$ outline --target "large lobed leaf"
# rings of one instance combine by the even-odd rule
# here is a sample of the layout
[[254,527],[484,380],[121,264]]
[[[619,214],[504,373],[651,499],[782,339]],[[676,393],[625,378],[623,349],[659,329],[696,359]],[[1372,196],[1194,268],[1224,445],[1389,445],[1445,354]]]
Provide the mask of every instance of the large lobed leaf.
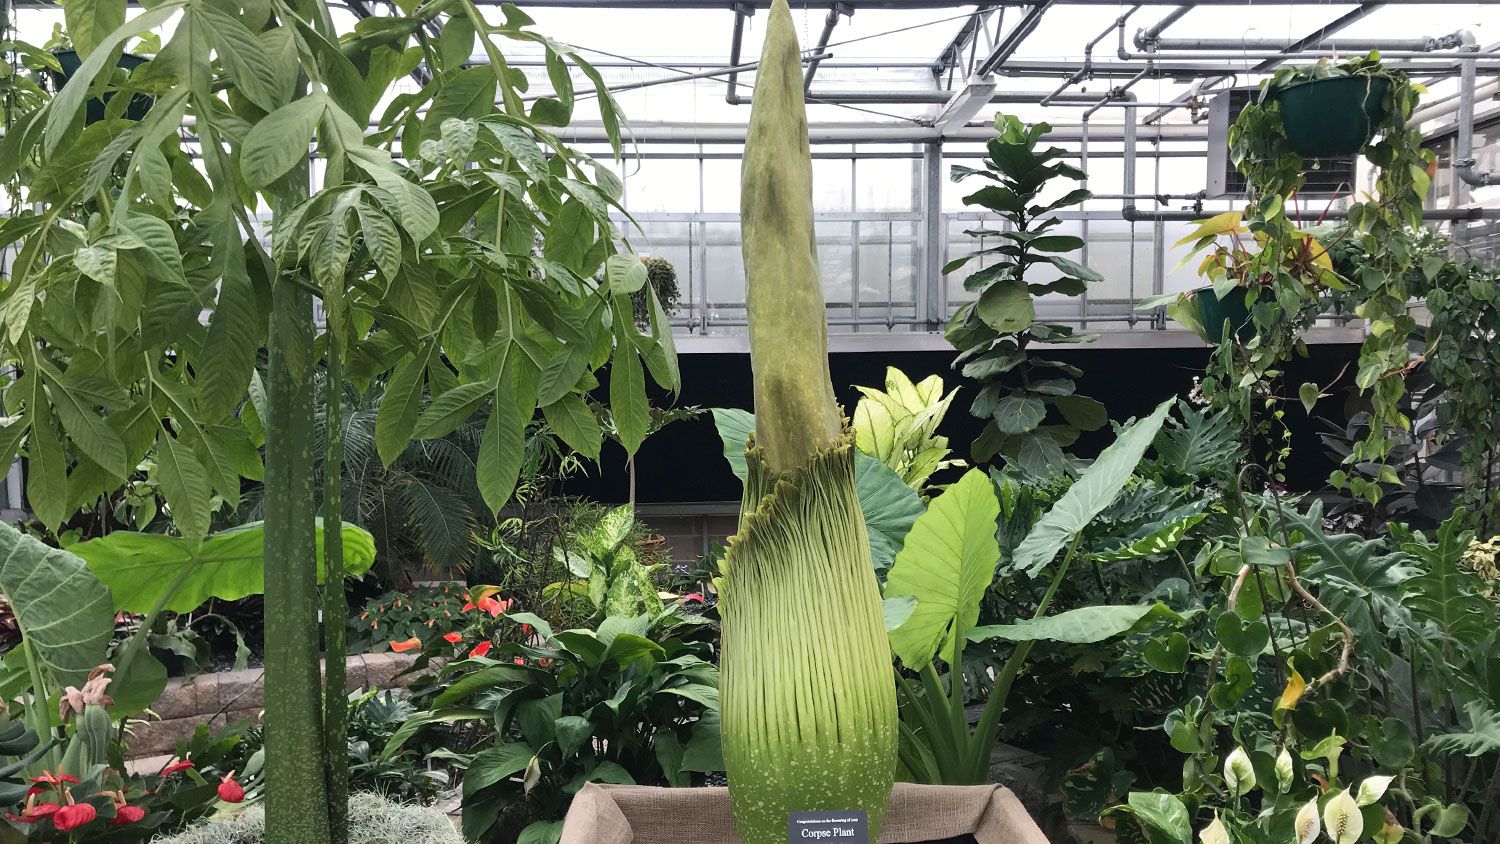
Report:
[[889,634],[892,648],[904,665],[915,670],[928,665],[939,651],[947,659],[961,646],[978,619],[980,600],[993,578],[999,551],[995,530],[1000,507],[990,479],[980,470],[971,470],[933,501],[925,514],[917,518],[887,577],[885,594],[888,599],[903,596],[914,597],[917,605],[906,622]]
[[[264,592],[265,529],[261,521],[212,534],[200,541],[169,535],[118,531],[107,536],[77,544],[71,548],[113,593],[116,610],[143,613],[151,612],[163,597],[163,590],[172,589],[161,608],[176,612],[189,612],[212,598],[233,600]],[[375,558],[374,537],[362,528],[347,523],[343,525],[344,567],[349,576],[359,576],[368,571]],[[323,524],[319,518],[316,538],[318,579],[323,580]]]
[[1053,560],[1057,553],[1072,541],[1096,515],[1111,504],[1123,489],[1160,430],[1173,401],[1168,400],[1161,403],[1151,415],[1127,425],[1118,437],[1079,478],[1039,521],[1016,549],[1012,563],[1014,570],[1033,576]]
[[115,613],[109,590],[77,555],[65,550],[52,548],[6,524],[0,522],[0,589],[8,599],[24,640],[32,646],[42,667],[49,671],[61,685],[82,685],[90,670],[105,661],[106,650],[113,632]]

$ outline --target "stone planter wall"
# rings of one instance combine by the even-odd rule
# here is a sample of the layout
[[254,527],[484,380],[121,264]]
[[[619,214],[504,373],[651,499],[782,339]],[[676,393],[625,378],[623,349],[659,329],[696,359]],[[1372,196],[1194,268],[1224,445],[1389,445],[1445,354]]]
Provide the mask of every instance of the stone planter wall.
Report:
[[[158,718],[130,722],[129,754],[132,758],[151,757],[172,753],[177,743],[190,737],[199,725],[219,728],[240,720],[259,720],[264,702],[263,667],[245,670],[202,674],[189,678],[175,678],[169,681],[164,693],[152,707]],[[418,675],[396,676],[410,667],[416,655],[385,653],[349,656],[347,661],[348,689],[404,687]]]

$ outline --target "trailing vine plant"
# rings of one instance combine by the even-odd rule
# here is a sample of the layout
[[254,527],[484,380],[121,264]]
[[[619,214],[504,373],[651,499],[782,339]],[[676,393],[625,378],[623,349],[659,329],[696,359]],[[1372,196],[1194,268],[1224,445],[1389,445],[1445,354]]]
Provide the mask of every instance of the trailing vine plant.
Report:
[[[1422,290],[1413,288],[1408,270],[1415,264],[1407,231],[1421,226],[1422,203],[1429,187],[1434,153],[1422,148],[1420,132],[1407,123],[1423,89],[1402,72],[1383,67],[1376,52],[1343,64],[1284,69],[1264,83],[1262,97],[1247,105],[1228,134],[1232,160],[1246,177],[1252,196],[1236,219],[1215,218],[1219,224],[1199,229],[1194,253],[1209,247],[1223,233],[1247,234],[1253,244],[1216,248],[1203,265],[1216,287],[1243,289],[1255,335],[1244,341],[1226,340],[1211,359],[1204,390],[1216,406],[1236,410],[1242,421],[1265,433],[1283,413],[1275,384],[1291,354],[1307,354],[1303,333],[1337,301],[1369,325],[1353,381],[1372,403],[1368,437],[1354,445],[1345,462],[1382,462],[1393,444],[1388,429],[1410,430],[1411,422],[1401,411],[1402,375],[1412,358],[1407,344],[1417,326],[1407,306]],[[1293,82],[1332,75],[1383,77],[1391,81],[1374,135],[1359,152],[1376,168],[1374,191],[1349,207],[1347,226],[1336,236],[1352,240],[1371,257],[1347,278],[1333,272],[1325,245],[1296,225],[1291,215],[1306,177],[1303,158],[1288,141],[1274,92]],[[1353,474],[1337,475],[1353,492],[1375,502],[1381,486]],[[1302,384],[1297,395],[1309,411],[1328,386]],[[1270,460],[1275,478],[1287,454],[1285,438]],[[1263,410],[1270,418],[1251,419]]]

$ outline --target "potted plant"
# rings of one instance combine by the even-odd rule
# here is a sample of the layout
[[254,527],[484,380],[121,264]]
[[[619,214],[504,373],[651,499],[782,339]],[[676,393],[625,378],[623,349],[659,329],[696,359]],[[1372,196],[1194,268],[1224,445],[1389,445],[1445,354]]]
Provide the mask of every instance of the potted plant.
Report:
[[[1178,294],[1165,294],[1142,301],[1141,309],[1167,305],[1169,316],[1215,346],[1232,334],[1241,345],[1248,344],[1258,333],[1254,310],[1263,306],[1261,323],[1279,323],[1281,317],[1292,316],[1291,323],[1302,327],[1321,311],[1320,289],[1343,289],[1346,285],[1334,270],[1327,248],[1314,236],[1322,231],[1298,229],[1289,225],[1286,231],[1270,232],[1246,222],[1244,211],[1230,211],[1197,222],[1196,228],[1173,246],[1193,245],[1179,266],[1203,255],[1197,274],[1211,282],[1206,286]],[[1273,240],[1283,247],[1272,247]]]
[[1390,113],[1390,97],[1394,80],[1406,85],[1405,74],[1387,70],[1380,62],[1378,52],[1357,59],[1338,63],[1325,59],[1311,66],[1283,68],[1267,81],[1262,92],[1262,103],[1274,102],[1279,110],[1286,137],[1294,149],[1305,158],[1356,154],[1367,144]]

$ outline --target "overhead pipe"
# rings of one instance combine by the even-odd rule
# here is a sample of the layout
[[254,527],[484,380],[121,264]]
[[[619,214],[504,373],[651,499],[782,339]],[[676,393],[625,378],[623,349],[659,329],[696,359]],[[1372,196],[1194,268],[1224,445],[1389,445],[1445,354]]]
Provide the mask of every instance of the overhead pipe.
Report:
[[1384,55],[1388,51],[1428,52],[1472,46],[1472,40],[1466,43],[1458,40],[1459,32],[1447,36],[1397,39],[1341,38],[1328,37],[1305,45],[1272,39],[1233,39],[1211,38],[1187,39],[1159,39],[1147,45],[1135,44],[1149,53],[1172,51],[1274,51],[1279,53],[1313,50],[1321,51],[1366,52],[1377,49]]
[[1473,62],[1465,62],[1460,79],[1460,96],[1457,118],[1457,143],[1453,163],[1454,171],[1465,184],[1474,187],[1482,187],[1500,183],[1495,172],[1475,170],[1476,162],[1473,156],[1473,130],[1476,94],[1476,69]]
[[1136,33],[1135,44],[1145,50],[1146,45],[1158,38],[1165,29],[1178,21],[1193,9],[1193,5],[1182,5],[1166,15],[1154,25],[1140,30]]
[[[809,138],[812,143],[927,143],[938,139],[938,133],[931,127],[914,124],[902,125],[885,122],[833,122],[809,124]],[[637,142],[698,143],[744,143],[745,127],[741,124],[635,123],[629,129]],[[1206,128],[1199,126],[1170,124],[1153,128],[1149,134],[1151,141],[1202,143],[1207,139]],[[570,142],[604,142],[609,136],[598,121],[579,121],[560,131],[560,135]],[[944,140],[985,141],[994,137],[994,125],[986,123],[950,129]],[[1090,128],[1091,140],[1117,142],[1124,138],[1127,128],[1121,124]],[[1079,141],[1082,136],[1081,127],[1074,125],[1055,125],[1045,138],[1057,142]]]
[[[729,60],[731,66],[739,65],[742,52],[745,20],[754,13],[754,6],[747,3],[738,3],[733,8],[735,16],[732,31],[732,37]],[[726,101],[732,104],[738,104],[738,73],[731,73],[726,82]]]
[[[812,92],[807,95],[809,103],[837,105],[844,104],[944,104],[952,100],[951,92],[934,90],[870,91],[829,90]],[[1077,93],[1066,93],[1058,95],[1045,95],[1039,92],[1023,92],[1009,91],[992,94],[987,100],[990,104],[1043,104],[1042,100],[1050,96],[1053,100],[1049,105],[1053,107],[1083,107],[1087,106],[1126,107],[1122,104],[1107,100],[1101,103],[1099,94]],[[1159,105],[1139,103],[1135,105]],[[1117,92],[1124,89],[1116,87]]]
[[[1140,106],[1135,97],[1128,89],[1145,77],[1147,70],[1143,70],[1126,83],[1109,91],[1099,100],[1084,112],[1083,119],[1085,121],[1100,109],[1118,100],[1125,100],[1125,108],[1134,109]],[[1127,117],[1128,122],[1134,123],[1134,110]]]
[[[1470,221],[1500,219],[1500,208],[1455,208],[1423,209],[1422,219],[1429,221]],[[1132,204],[1121,208],[1121,219],[1137,222],[1159,221],[1176,222],[1195,222],[1203,219],[1203,213],[1183,210],[1143,211]],[[1345,209],[1333,209],[1325,211],[1310,210],[1301,212],[1288,208],[1283,211],[1288,218],[1300,221],[1313,221],[1348,218],[1349,212]]]
[[[1223,61],[1194,61],[1164,60],[1147,54],[1142,59],[1128,62],[1112,61],[1108,62],[1094,61],[1089,75],[1096,79],[1125,79],[1138,74],[1147,60],[1155,63],[1147,78],[1169,78],[1179,80],[1220,77],[1233,72],[1258,72],[1251,69],[1229,66]],[[995,71],[996,75],[1017,78],[1061,78],[1077,71],[1077,61],[1011,59]],[[1458,60],[1453,54],[1433,53],[1424,61],[1384,61],[1385,68],[1441,77],[1455,77],[1459,75]],[[1482,61],[1496,60],[1500,68],[1500,55],[1481,50]],[[1481,63],[1481,71],[1490,69]],[[1277,58],[1288,58],[1280,53]]]
[[1061,94],[1068,88],[1086,78],[1092,66],[1093,50],[1115,27],[1123,27],[1131,15],[1142,8],[1140,4],[1136,4],[1118,17],[1114,23],[1088,42],[1085,48],[1083,65],[1073,74],[1066,79],[1050,94],[1040,101],[1040,105],[1045,106],[1049,105],[1052,99]]
[[[825,51],[833,33],[842,15],[853,15],[853,7],[844,2],[835,4],[829,11],[825,19],[824,27],[817,43],[811,52],[817,54]],[[816,57],[808,61],[804,76],[804,91],[809,91],[822,59]]]

